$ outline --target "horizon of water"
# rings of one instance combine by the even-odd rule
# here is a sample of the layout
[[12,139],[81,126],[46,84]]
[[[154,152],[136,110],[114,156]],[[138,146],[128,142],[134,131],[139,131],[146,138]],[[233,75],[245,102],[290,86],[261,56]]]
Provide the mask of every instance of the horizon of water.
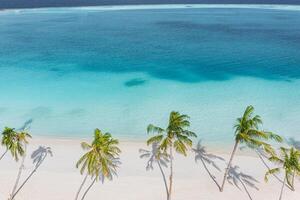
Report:
[[147,137],[146,128],[150,122],[165,128],[169,112],[175,109],[191,117],[191,129],[206,141],[224,143],[233,139],[233,126],[237,117],[240,117],[247,105],[254,105],[257,112],[264,120],[264,129],[273,131],[286,137],[298,138],[300,105],[300,80],[300,28],[300,11],[257,8],[191,8],[155,9],[151,7],[146,9],[102,11],[95,8],[67,9],[22,10],[17,12],[4,12],[0,14],[0,90],[0,127],[9,126],[19,128],[26,124],[30,124],[32,134],[40,136],[69,137],[88,137],[96,127],[125,139],[142,139]]
[[145,0],[147,1],[139,0],[108,0],[110,1],[102,0],[66,0],[62,1],[58,0],[47,0],[39,1],[17,0],[2,0],[0,5],[0,9],[23,8],[31,8],[54,7],[69,7],[92,6],[102,6],[125,5],[151,5],[156,4],[160,5],[165,4],[257,4],[290,5],[300,5],[299,0],[175,0],[169,1],[171,0]]

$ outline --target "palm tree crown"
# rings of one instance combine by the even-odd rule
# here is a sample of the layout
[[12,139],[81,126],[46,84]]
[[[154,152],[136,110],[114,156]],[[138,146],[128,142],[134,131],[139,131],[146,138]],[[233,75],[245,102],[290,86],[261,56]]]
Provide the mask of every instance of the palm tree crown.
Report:
[[1,144],[7,148],[7,149],[11,149],[10,148],[12,145],[14,141],[15,137],[16,134],[15,129],[7,127],[5,127],[3,132],[2,133],[2,137]]
[[148,135],[150,133],[155,133],[158,134],[152,137],[147,140],[147,145],[153,144],[157,144],[160,151],[167,155],[170,159],[170,166],[169,185],[167,189],[167,200],[171,200],[172,189],[173,181],[173,147],[176,151],[176,152],[185,156],[187,155],[188,149],[192,147],[193,142],[191,137],[197,137],[196,134],[188,130],[189,126],[190,128],[189,116],[185,115],[181,115],[179,112],[171,111],[169,118],[169,123],[166,129],[161,128],[151,124],[147,128]]
[[291,188],[295,188],[294,187],[293,179],[295,174],[298,175],[300,174],[300,160],[299,162],[300,156],[300,151],[299,151],[294,148],[288,149],[281,147],[280,150],[281,155],[279,156],[274,155],[269,158],[269,160],[276,163],[280,165],[279,167],[268,170],[265,176],[265,181],[268,181],[268,176],[272,174],[279,173],[282,168],[284,171],[285,178],[287,182],[287,183]]
[[189,137],[196,137],[198,136],[194,133],[186,129],[190,127],[189,116],[185,115],[182,115],[178,112],[172,111],[170,114],[168,127],[165,129],[155,126],[151,124],[148,126],[147,131],[149,133],[156,133],[158,134],[154,136],[147,140],[147,144],[149,145],[154,143],[158,143],[160,149],[166,152],[171,146],[174,146],[175,150],[180,154],[182,154],[186,156],[187,154],[188,147],[192,147],[192,141]]
[[119,144],[118,140],[112,138],[111,134],[107,133],[102,133],[98,128],[94,132],[94,138],[91,144],[85,143],[87,142],[82,142],[81,145],[83,149],[89,151],[83,155],[79,160],[76,165],[77,169],[81,166],[80,172],[83,174],[85,171],[97,180],[103,179],[103,182],[105,178],[112,179],[114,174],[116,176],[116,170],[120,162],[118,157],[121,152],[117,145]]
[[13,128],[11,128],[5,127],[4,131],[2,133],[3,137],[2,138],[1,144],[5,146],[11,153],[13,157],[16,161],[18,161],[20,156],[23,156],[25,152],[25,145],[28,144],[28,138],[31,138],[31,135],[28,133],[24,131],[18,132]]
[[262,125],[262,121],[260,116],[258,115],[253,116],[254,111],[254,107],[252,106],[248,106],[245,111],[242,117],[238,118],[235,127],[234,125],[235,131],[235,138],[236,142],[241,143],[246,143],[247,146],[253,148],[263,147],[265,151],[269,153],[273,153],[274,151],[271,146],[271,145],[263,141],[265,140],[272,139],[278,142],[282,142],[282,138],[280,136],[273,133],[260,130],[259,131],[259,126]]

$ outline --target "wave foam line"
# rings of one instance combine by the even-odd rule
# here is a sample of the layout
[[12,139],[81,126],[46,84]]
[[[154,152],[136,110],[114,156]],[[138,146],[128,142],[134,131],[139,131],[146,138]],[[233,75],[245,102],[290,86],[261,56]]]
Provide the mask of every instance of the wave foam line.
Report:
[[160,5],[123,5],[101,6],[97,6],[75,7],[62,7],[40,8],[16,9],[12,9],[2,10],[1,13],[58,13],[64,12],[85,11],[107,11],[130,10],[136,10],[169,9],[188,9],[195,8],[199,9],[204,8],[222,8],[227,9],[225,8],[248,9],[264,9],[279,10],[296,11],[300,11],[300,5],[276,5],[266,4],[262,5],[254,4],[162,4]]

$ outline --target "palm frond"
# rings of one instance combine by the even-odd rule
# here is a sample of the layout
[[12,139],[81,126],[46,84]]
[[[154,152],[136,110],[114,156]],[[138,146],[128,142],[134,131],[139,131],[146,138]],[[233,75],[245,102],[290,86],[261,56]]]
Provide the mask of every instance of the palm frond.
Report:
[[280,172],[280,168],[273,168],[275,169],[271,169],[266,172],[265,177],[266,178],[264,178],[267,183],[268,180],[268,176],[274,174],[276,174]]

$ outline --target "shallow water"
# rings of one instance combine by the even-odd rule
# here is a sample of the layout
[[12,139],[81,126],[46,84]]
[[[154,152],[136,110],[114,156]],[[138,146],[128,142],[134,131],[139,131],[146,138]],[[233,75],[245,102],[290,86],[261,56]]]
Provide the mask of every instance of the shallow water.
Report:
[[56,9],[32,10],[2,13],[0,17],[0,128],[5,125],[20,128],[28,119],[33,134],[45,136],[78,137],[88,137],[94,128],[99,128],[124,138],[146,138],[146,126],[150,123],[165,126],[169,111],[176,110],[191,116],[192,128],[200,137],[212,142],[226,142],[233,138],[233,126],[236,118],[240,116],[246,106],[252,103],[264,121],[264,129],[271,130],[288,137],[299,137],[300,91],[300,11],[294,10],[247,9],[231,8],[150,9],[140,10],[102,10],[84,8],[86,9]]

